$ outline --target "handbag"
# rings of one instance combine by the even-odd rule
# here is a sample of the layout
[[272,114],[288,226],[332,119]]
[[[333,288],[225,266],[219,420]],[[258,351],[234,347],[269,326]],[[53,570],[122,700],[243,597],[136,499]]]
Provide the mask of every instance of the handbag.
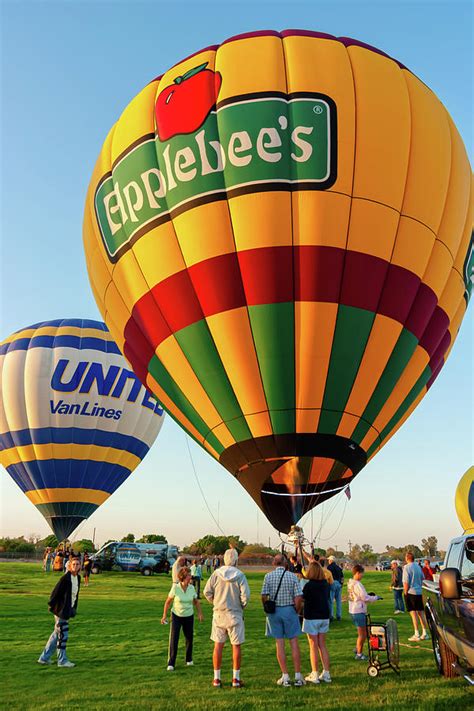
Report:
[[284,576],[287,570],[284,570],[281,576],[274,599],[268,599],[263,602],[263,609],[266,614],[274,614],[276,610],[276,601],[281,584]]

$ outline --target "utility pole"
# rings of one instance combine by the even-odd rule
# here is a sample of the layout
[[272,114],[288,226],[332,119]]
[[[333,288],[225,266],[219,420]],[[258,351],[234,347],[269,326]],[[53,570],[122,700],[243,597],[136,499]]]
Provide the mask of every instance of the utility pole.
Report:
[[353,557],[352,556],[351,554],[352,544],[350,540],[348,541],[349,551],[349,558]]
[[92,541],[94,549],[95,549],[95,541],[96,527],[94,527],[93,532],[93,537]]

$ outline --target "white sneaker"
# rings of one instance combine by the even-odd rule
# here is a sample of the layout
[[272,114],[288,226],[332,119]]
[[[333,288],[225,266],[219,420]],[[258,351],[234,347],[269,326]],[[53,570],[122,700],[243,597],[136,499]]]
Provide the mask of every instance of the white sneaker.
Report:
[[193,661],[190,661],[185,663],[187,664],[185,665],[189,666],[193,666]]
[[332,682],[331,676],[329,671],[325,670],[323,670],[323,671],[319,676],[319,680],[328,683]]
[[408,641],[415,642],[420,640],[420,636],[419,633],[414,633],[409,639],[408,637]]
[[282,676],[276,681],[277,685],[285,687],[289,687],[291,686],[291,682],[289,677],[286,677]]
[[63,662],[58,662],[57,665],[58,667],[71,668],[75,667],[75,664],[72,662],[68,660],[67,660]]
[[359,661],[366,661],[367,659],[367,657],[363,654],[357,654],[356,652],[355,657],[355,659]]
[[305,679],[301,676],[297,678],[295,676],[294,685],[294,686],[299,687],[304,686],[306,683]]
[[429,634],[424,630],[420,637],[420,640],[425,640],[430,639]]
[[397,610],[394,611],[394,614],[397,615],[401,613],[401,611],[397,609]]
[[50,665],[51,663],[51,661],[49,660],[45,660],[40,657],[39,659],[38,657],[37,663],[41,664],[42,665]]
[[317,684],[318,684],[320,680],[319,680],[317,672],[312,671],[312,672],[305,677],[305,681],[310,683]]
[[167,666],[167,671],[174,671],[174,666],[170,665]]

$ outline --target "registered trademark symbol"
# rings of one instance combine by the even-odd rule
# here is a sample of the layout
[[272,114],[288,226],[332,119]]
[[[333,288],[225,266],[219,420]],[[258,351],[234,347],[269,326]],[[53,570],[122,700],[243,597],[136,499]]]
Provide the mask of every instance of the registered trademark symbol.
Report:
[[323,112],[323,108],[319,105],[315,105],[313,108],[313,112],[316,114],[321,114]]

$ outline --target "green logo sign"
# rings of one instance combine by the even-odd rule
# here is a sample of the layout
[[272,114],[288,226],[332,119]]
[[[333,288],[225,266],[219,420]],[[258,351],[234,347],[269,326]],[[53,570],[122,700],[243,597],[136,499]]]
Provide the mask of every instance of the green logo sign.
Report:
[[96,189],[95,206],[97,220],[109,258],[114,262],[143,234],[174,216],[201,204],[246,193],[272,190],[325,190],[335,182],[337,169],[337,149],[336,106],[330,98],[319,94],[266,95],[240,97],[222,102],[207,117],[199,129],[191,133],[182,133],[162,141],[153,134],[145,136],[130,147],[115,163],[111,173],[104,176]]

